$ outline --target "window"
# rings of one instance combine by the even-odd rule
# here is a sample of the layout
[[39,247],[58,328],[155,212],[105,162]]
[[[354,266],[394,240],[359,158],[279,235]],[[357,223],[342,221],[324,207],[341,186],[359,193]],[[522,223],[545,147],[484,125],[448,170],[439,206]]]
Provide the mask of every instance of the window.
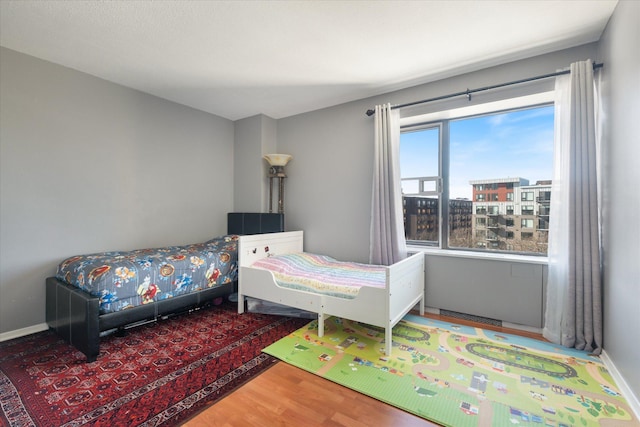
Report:
[[526,205],[522,206],[522,215],[534,215],[534,206],[530,205]]
[[533,228],[533,219],[521,219],[521,228]]
[[421,242],[427,244],[437,245],[440,241],[439,219],[440,215],[440,186],[439,182],[440,170],[439,152],[440,148],[440,125],[433,126],[422,126],[416,127],[402,133],[400,153],[402,190],[403,194],[405,235],[407,241]]
[[524,201],[533,201],[534,199],[534,193],[530,191],[526,191],[528,192],[522,192],[521,196],[521,200]]
[[[409,244],[422,244],[451,249],[463,249],[512,251],[524,253],[546,253],[546,244],[518,244],[522,233],[507,233],[506,227],[514,227],[515,221],[520,221],[523,228],[531,229],[536,234],[526,238],[541,241],[533,219],[521,219],[520,215],[533,215],[540,200],[535,197],[543,191],[535,187],[544,180],[548,192],[552,170],[553,138],[553,105],[540,103],[535,106],[510,109],[497,108],[492,112],[488,110],[467,115],[457,110],[401,119],[400,158],[405,217],[405,234]],[[486,202],[505,203],[501,213],[498,206],[486,206]],[[518,199],[529,202],[526,207],[518,207],[513,201]],[[486,235],[487,223],[492,233],[490,237],[492,243],[488,245]],[[506,214],[515,218],[504,218]]]
[[542,202],[547,202],[551,200],[551,192],[549,191],[540,191],[539,193],[538,200]]

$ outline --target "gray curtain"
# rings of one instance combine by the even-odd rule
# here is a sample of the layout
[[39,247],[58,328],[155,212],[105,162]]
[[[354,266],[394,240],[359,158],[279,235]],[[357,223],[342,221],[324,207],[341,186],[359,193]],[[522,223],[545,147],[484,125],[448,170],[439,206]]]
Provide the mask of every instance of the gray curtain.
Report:
[[407,253],[404,229],[401,182],[400,178],[399,145],[400,134],[398,110],[393,110],[390,104],[375,107],[375,143],[370,236],[370,264],[389,265],[406,258]]
[[593,75],[593,66],[591,60],[571,64],[570,74],[556,77],[556,111],[554,169],[551,203],[551,218],[549,236],[549,264],[545,321],[543,335],[552,342],[599,354],[602,349],[602,300],[600,214],[598,189],[599,157],[598,125],[596,118],[598,97]]

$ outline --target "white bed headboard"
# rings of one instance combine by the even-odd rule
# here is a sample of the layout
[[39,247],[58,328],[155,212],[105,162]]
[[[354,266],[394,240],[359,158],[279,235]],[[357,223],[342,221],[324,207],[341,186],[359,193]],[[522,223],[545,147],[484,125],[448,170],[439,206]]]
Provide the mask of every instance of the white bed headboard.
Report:
[[257,260],[270,256],[288,253],[297,253],[303,251],[303,231],[293,231],[291,232],[285,232],[239,236],[238,251],[238,265],[239,267],[252,265]]

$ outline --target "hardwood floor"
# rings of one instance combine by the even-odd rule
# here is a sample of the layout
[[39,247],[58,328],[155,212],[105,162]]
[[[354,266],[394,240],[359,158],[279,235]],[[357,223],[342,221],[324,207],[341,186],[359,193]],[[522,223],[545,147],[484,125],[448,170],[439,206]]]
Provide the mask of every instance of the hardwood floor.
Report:
[[[426,427],[438,425],[305,371],[282,362],[277,362],[274,366],[185,422],[182,426],[191,427],[279,426],[356,427],[381,426]],[[483,324],[439,315],[425,314],[429,318],[544,340],[540,334]]]

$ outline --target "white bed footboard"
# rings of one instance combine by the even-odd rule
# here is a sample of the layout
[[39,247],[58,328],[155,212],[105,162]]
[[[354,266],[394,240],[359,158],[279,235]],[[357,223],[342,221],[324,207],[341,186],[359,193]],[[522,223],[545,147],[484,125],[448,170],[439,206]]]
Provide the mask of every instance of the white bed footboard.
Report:
[[390,319],[393,325],[403,318],[412,308],[419,304],[419,309],[420,315],[424,315],[425,273],[425,261],[423,253],[417,253],[386,268],[391,291],[389,302]]
[[244,313],[244,297],[248,296],[316,313],[318,314],[318,335],[322,336],[324,329],[324,321],[329,315],[348,319],[383,328],[385,332],[385,353],[390,355],[392,344],[392,328],[413,308],[419,304],[420,314],[424,314],[424,255],[419,253],[386,268],[386,288],[361,287],[355,299],[347,299],[287,288],[280,287],[276,282],[273,273],[267,270],[249,267],[259,259],[278,254],[303,252],[303,231],[296,232],[274,233],[261,235],[241,236],[239,240],[239,272],[238,295],[238,313]]

